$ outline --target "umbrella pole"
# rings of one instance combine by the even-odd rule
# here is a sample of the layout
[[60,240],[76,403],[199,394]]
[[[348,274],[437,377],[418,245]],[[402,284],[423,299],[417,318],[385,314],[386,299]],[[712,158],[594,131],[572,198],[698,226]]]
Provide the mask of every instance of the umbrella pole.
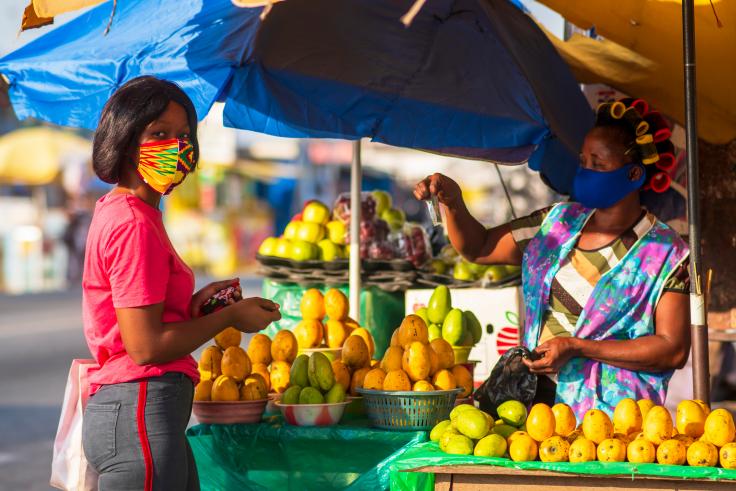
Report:
[[361,140],[356,140],[353,145],[353,157],[351,165],[350,206],[350,231],[349,280],[349,296],[350,314],[351,318],[360,323],[360,302],[361,280],[360,239],[361,199],[362,177]]
[[696,86],[694,20],[694,0],[686,0],[682,1],[685,93],[685,115],[687,172],[690,266],[691,285],[690,302],[693,378],[694,398],[710,402],[710,384],[708,350],[708,337],[706,309],[701,279],[702,267],[699,198],[698,153],[696,106]]

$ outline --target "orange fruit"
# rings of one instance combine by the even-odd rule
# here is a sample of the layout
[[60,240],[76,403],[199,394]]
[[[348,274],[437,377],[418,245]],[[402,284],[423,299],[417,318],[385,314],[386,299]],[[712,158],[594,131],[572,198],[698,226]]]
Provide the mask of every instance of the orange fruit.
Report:
[[348,329],[342,321],[330,319],[325,323],[325,337],[328,347],[333,348],[341,348],[349,334]]
[[383,382],[383,390],[388,391],[410,391],[412,386],[408,375],[402,370],[392,370],[386,374],[386,376]]
[[213,383],[211,391],[211,401],[236,401],[239,399],[240,395],[237,383],[234,379],[225,375],[220,375]]
[[290,364],[284,361],[274,361],[271,365],[270,377],[271,381],[271,386],[274,391],[280,393],[284,392],[289,387],[290,373]]
[[270,373],[267,365],[262,363],[257,363],[252,365],[251,376],[256,374],[260,375],[263,379],[266,385],[267,391],[271,391]]
[[376,390],[383,390],[384,382],[386,377],[386,373],[380,368],[374,368],[367,372],[364,379],[363,384],[364,389]]
[[437,390],[451,390],[457,388],[457,383],[453,374],[451,371],[444,369],[437,371],[432,380],[433,384]]
[[341,360],[337,359],[331,362],[331,364],[335,379],[335,382],[340,384],[347,392],[350,388],[351,382],[351,376],[350,372],[348,368]]
[[402,370],[407,373],[413,382],[426,379],[429,375],[431,367],[430,356],[430,349],[427,345],[417,341],[414,341],[408,345],[404,352],[402,359]]
[[415,382],[413,386],[412,387],[412,391],[422,392],[433,391],[435,390],[432,384],[429,382],[425,380],[421,380],[416,382]]
[[209,346],[203,350],[198,364],[198,368],[200,373],[201,379],[206,380],[215,380],[221,373],[221,363],[223,355],[221,349],[217,346]]
[[301,349],[315,348],[321,345],[324,335],[324,328],[321,321],[304,319],[297,324],[293,331],[293,333],[297,340],[298,346]]
[[271,344],[271,352],[272,360],[277,361],[283,361],[288,363],[292,363],[296,357],[298,349],[298,343],[296,338],[292,332],[288,330],[281,330],[275,335]]
[[398,338],[400,328],[396,328],[393,332],[390,341],[390,346],[397,346],[402,347],[400,343],[399,342],[399,336]]
[[361,395],[355,390],[358,388],[362,388],[366,374],[372,369],[365,367],[357,370],[353,373],[350,386],[350,394],[353,396],[357,396]]
[[247,352],[253,364],[263,364],[268,365],[272,362],[271,355],[271,340],[267,335],[260,333],[256,333],[251,339],[248,346]]
[[462,387],[463,391],[457,396],[461,398],[468,397],[472,392],[474,387],[473,382],[472,376],[465,366],[461,365],[455,365],[452,369],[452,373],[456,381],[458,387]]
[[418,341],[424,344],[428,344],[428,327],[422,318],[414,314],[410,314],[404,318],[399,328],[398,339],[399,346],[405,347],[414,341]]
[[333,288],[333,289],[328,290],[324,297],[324,309],[327,315],[331,320],[344,321],[348,318],[349,312],[349,303],[347,298],[342,291]]
[[222,358],[221,367],[223,375],[233,378],[235,381],[240,382],[244,380],[251,372],[251,362],[246,352],[238,346],[231,346],[225,350]]
[[194,401],[211,401],[211,394],[214,381],[207,379],[202,379],[196,386],[194,392]]
[[383,370],[387,372],[392,370],[401,369],[402,365],[403,349],[397,346],[390,346],[385,352],[382,360],[380,365]]
[[364,339],[369,350],[370,357],[372,358],[375,352],[375,343],[373,338],[371,334],[367,329],[362,327],[358,327],[352,331],[351,335],[355,335],[359,336]]
[[342,349],[342,360],[345,364],[347,366],[353,370],[369,366],[370,362],[370,355],[368,346],[362,337],[355,335],[349,335],[345,342]]
[[325,311],[324,298],[321,292],[317,288],[313,288],[306,291],[302,297],[300,304],[300,309],[303,319],[310,320],[317,320],[321,321],[325,316]]
[[241,400],[260,400],[268,398],[268,390],[265,381],[261,375],[257,374],[252,374],[245,379],[241,388]]
[[446,340],[439,338],[432,341],[430,344],[431,349],[437,354],[438,360],[438,369],[451,369],[455,364],[455,360],[454,351],[451,345]]
[[224,350],[231,346],[239,346],[241,341],[242,335],[241,331],[238,330],[233,327],[227,327],[222,331],[216,335],[215,335],[214,339],[216,343],[220,348]]

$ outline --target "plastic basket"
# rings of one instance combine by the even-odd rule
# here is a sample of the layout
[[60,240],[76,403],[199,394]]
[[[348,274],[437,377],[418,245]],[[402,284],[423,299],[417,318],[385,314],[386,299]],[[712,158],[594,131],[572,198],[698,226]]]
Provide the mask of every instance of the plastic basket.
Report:
[[402,391],[381,391],[358,388],[357,392],[364,396],[364,404],[367,415],[373,426],[384,429],[403,430],[407,431],[430,430],[439,422],[449,418],[449,414],[454,406],[457,395],[462,390],[458,388],[453,390],[424,392]]

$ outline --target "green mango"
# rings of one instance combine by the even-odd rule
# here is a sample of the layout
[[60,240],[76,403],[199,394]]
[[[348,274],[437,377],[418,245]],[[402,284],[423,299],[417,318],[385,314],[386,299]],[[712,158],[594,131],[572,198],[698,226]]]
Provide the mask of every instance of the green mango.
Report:
[[453,435],[451,434],[446,441],[444,451],[449,454],[464,455],[469,455],[473,453],[474,447],[473,441],[468,437],[464,435]]
[[427,307],[423,307],[416,310],[415,315],[416,315],[423,319],[426,325],[429,326],[430,324],[427,314]]
[[465,324],[466,328],[471,334],[473,339],[472,344],[473,345],[477,344],[480,340],[482,336],[482,327],[479,321],[473,312],[469,311],[464,311],[463,313],[465,320]]
[[466,326],[463,338],[461,342],[460,341],[460,346],[470,347],[474,345],[473,339],[473,335],[467,327],[467,324]]
[[283,394],[281,399],[281,403],[286,404],[298,404],[299,400],[300,392],[302,391],[302,387],[297,385],[291,385]]
[[452,309],[447,315],[442,326],[442,338],[452,345],[457,346],[464,340],[466,332],[465,325],[465,321],[462,310],[458,309]]
[[320,404],[324,403],[324,397],[317,388],[311,387],[306,387],[301,390],[299,397],[299,404]]
[[445,451],[445,448],[450,439],[455,435],[460,435],[458,430],[450,426],[451,427],[446,427],[445,431],[442,434],[439,441],[439,446],[442,451]]
[[450,291],[448,287],[444,285],[436,287],[430,298],[427,308],[427,315],[429,322],[441,325],[452,308]]
[[304,354],[300,354],[294,361],[290,370],[290,385],[296,385],[302,387],[309,385],[308,372],[308,367],[309,357]]
[[329,391],[325,395],[325,402],[330,403],[340,403],[345,401],[346,395],[345,389],[340,383],[335,383]]
[[444,433],[451,425],[451,420],[443,420],[433,427],[430,433],[430,440],[438,443],[440,439]]
[[429,324],[428,327],[428,337],[430,342],[434,340],[442,337],[442,333],[441,326],[438,324]]
[[492,265],[484,273],[487,279],[493,282],[497,282],[503,280],[507,275],[507,271],[506,266],[502,265]]
[[474,440],[478,440],[484,437],[490,432],[491,422],[480,410],[472,409],[462,413],[461,417],[457,419],[457,426],[460,433]]
[[308,372],[309,385],[324,392],[329,391],[333,386],[335,382],[334,373],[330,361],[323,353],[316,352],[311,355],[308,364]]
[[457,280],[468,281],[474,281],[476,278],[476,276],[470,268],[468,263],[460,262],[455,265],[453,269],[453,278]]

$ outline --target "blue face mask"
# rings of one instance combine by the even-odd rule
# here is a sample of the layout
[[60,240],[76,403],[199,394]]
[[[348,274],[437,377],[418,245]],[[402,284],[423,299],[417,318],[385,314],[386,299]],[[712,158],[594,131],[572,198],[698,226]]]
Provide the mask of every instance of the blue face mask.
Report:
[[576,173],[573,184],[573,199],[590,208],[609,208],[629,194],[643,186],[645,179],[645,173],[643,168],[639,179],[633,181],[630,177],[636,167],[642,167],[637,163],[630,163],[617,170],[603,172],[579,167]]

